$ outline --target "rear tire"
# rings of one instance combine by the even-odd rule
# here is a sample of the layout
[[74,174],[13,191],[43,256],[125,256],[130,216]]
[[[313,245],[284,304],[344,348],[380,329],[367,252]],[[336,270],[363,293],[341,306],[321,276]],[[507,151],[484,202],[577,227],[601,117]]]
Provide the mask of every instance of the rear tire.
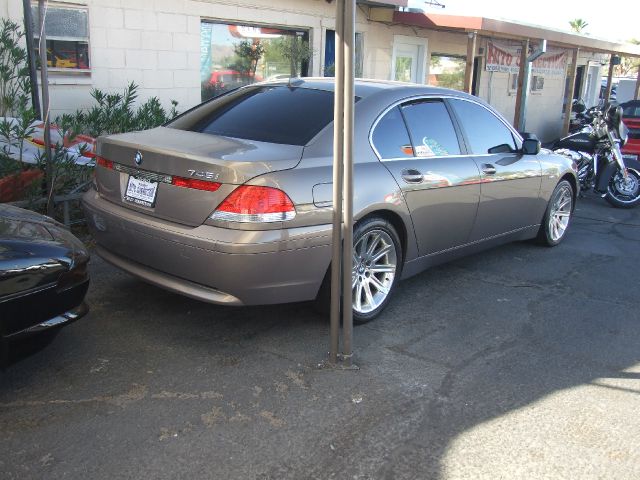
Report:
[[[353,317],[354,324],[364,324],[374,319],[384,310],[392,295],[401,274],[403,257],[400,239],[394,227],[386,220],[376,217],[371,217],[359,222],[354,228],[354,263],[352,273]],[[316,309],[326,315],[330,312],[331,290],[331,265],[326,274],[315,302]]]
[[540,227],[537,238],[538,243],[547,246],[552,247],[561,243],[565,238],[573,212],[574,202],[574,189],[570,182],[566,180],[562,180],[557,185],[552,194]]

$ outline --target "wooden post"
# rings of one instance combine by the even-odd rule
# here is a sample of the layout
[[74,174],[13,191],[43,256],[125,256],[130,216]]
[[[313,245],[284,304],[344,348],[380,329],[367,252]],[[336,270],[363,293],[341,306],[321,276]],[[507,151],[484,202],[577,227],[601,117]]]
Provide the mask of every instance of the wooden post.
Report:
[[614,64],[615,55],[611,54],[610,58],[609,69],[607,79],[607,84],[604,96],[604,100],[605,102],[609,102],[610,97],[612,88],[612,83],[613,73],[615,62]]
[[530,41],[527,39],[522,43],[518,78],[516,96],[516,100],[513,125],[518,130],[520,129],[519,120],[524,95],[523,88],[525,81],[526,64],[528,55]]
[[464,84],[464,91],[470,94],[472,93],[473,78],[474,62],[476,49],[477,33],[475,32],[469,32],[468,35],[467,53],[466,62],[466,66]]
[[635,87],[634,98],[636,100],[640,99],[640,68],[639,66],[638,73]]
[[575,88],[575,83],[577,71],[577,65],[579,49],[577,48],[573,50],[572,62],[568,76],[568,88],[566,94],[566,101],[564,113],[564,119],[563,123],[562,136],[566,136],[569,132],[570,120],[572,108],[572,104]]

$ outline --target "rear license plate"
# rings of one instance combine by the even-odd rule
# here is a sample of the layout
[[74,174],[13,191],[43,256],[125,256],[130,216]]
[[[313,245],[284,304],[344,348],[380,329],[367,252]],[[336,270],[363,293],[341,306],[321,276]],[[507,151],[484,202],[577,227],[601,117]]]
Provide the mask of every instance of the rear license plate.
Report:
[[153,207],[154,205],[157,192],[158,183],[130,176],[128,181],[127,188],[125,195],[125,200],[140,205],[148,207]]

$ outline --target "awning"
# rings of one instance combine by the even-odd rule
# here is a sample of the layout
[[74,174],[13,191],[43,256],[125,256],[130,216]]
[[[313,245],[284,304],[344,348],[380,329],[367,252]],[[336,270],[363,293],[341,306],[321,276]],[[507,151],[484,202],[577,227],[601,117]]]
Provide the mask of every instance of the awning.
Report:
[[393,23],[436,30],[458,32],[462,33],[471,32],[476,32],[480,35],[521,40],[530,39],[546,39],[549,44],[569,48],[578,48],[589,51],[626,56],[640,57],[640,46],[610,41],[589,36],[575,34],[545,27],[483,17],[463,16],[396,11],[393,15]]

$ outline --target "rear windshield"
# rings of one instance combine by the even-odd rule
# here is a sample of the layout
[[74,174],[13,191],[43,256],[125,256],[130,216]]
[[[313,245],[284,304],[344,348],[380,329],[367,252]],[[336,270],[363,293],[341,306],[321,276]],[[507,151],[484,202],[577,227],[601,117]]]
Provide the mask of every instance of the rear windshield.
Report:
[[229,101],[219,100],[199,106],[172,122],[167,126],[184,130],[250,140],[291,145],[305,145],[318,133],[333,120],[333,92],[298,87],[278,86],[262,86],[242,90],[230,95]]

